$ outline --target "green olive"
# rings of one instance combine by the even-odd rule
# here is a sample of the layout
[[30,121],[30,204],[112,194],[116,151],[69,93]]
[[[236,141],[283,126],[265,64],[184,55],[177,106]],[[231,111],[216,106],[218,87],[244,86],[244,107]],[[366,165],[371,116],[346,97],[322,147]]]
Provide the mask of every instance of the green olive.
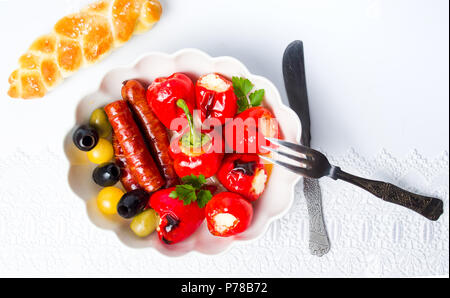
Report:
[[131,230],[139,237],[146,237],[155,231],[159,223],[159,217],[157,213],[152,208],[141,213],[135,217],[132,221],[130,225]]
[[105,112],[102,108],[101,108],[94,110],[93,113],[92,112],[89,123],[91,127],[95,128],[98,133],[100,137],[104,138],[108,137],[111,133],[112,132],[112,128],[110,124],[107,116]]

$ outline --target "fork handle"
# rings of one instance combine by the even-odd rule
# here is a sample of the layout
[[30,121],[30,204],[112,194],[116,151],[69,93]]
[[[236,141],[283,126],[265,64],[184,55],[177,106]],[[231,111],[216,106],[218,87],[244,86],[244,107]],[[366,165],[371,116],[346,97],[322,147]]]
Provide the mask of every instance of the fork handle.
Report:
[[435,221],[443,214],[443,201],[439,199],[415,194],[402,189],[392,184],[379,181],[370,180],[363,178],[344,172],[339,168],[335,168],[334,178],[348,182],[364,189],[368,191],[379,198],[383,199],[385,201],[405,207],[418,213],[430,220]]

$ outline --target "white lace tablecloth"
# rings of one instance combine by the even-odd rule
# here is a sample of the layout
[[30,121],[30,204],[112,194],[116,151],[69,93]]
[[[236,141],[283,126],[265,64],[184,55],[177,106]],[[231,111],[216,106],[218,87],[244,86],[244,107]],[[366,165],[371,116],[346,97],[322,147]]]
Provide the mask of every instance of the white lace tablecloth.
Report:
[[[441,198],[445,201],[444,214],[438,222],[431,222],[414,213],[397,206],[386,203],[355,187],[330,180],[321,181],[325,217],[332,245],[330,253],[320,258],[310,255],[308,248],[308,218],[301,185],[297,187],[298,198],[288,214],[272,224],[266,234],[260,239],[250,244],[234,246],[227,252],[217,256],[207,256],[192,254],[178,258],[167,258],[150,249],[138,250],[124,246],[113,233],[95,228],[89,220],[84,208],[85,202],[69,194],[64,171],[59,170],[65,158],[60,152],[49,150],[35,153],[18,152],[10,156],[0,158],[0,181],[9,181],[7,187],[0,188],[0,236],[0,275],[41,275],[176,276],[254,277],[259,276],[417,276],[444,275],[449,273],[449,182],[449,155],[447,151],[432,159],[426,159],[416,150],[401,158],[384,151],[372,158],[364,158],[352,149],[342,156],[333,156],[331,160],[346,169],[365,176],[384,179],[410,190]],[[42,175],[44,169],[52,169]]]
[[[41,101],[13,101],[6,96],[7,79],[22,51],[26,49],[34,38],[48,31],[59,17],[77,9],[89,0],[0,0],[0,25],[5,43],[0,61],[0,276],[75,276],[224,277],[429,276],[449,274],[449,202],[448,0],[442,0],[321,0],[283,0],[276,3],[272,0],[219,1],[201,0],[162,0],[164,16],[151,32],[134,38],[122,48],[100,63],[75,75]],[[394,183],[411,191],[444,199],[444,214],[438,222],[431,222],[404,208],[384,202],[353,186],[327,179],[321,180],[325,218],[332,244],[331,251],[322,258],[311,256],[308,247],[308,213],[300,184],[297,188],[298,197],[288,214],[272,224],[264,236],[255,242],[235,246],[225,253],[215,256],[192,254],[177,258],[167,258],[150,249],[136,249],[125,246],[113,232],[100,229],[89,220],[85,202],[72,193],[67,181],[67,160],[63,151],[63,140],[75,122],[75,108],[80,99],[97,88],[107,70],[131,63],[139,56],[150,51],[174,52],[185,47],[199,48],[214,56],[231,55],[245,63],[251,72],[267,77],[277,86],[286,101],[281,66],[282,53],[290,41],[301,38],[305,45],[312,125],[313,145],[325,151],[333,162],[349,172]]]

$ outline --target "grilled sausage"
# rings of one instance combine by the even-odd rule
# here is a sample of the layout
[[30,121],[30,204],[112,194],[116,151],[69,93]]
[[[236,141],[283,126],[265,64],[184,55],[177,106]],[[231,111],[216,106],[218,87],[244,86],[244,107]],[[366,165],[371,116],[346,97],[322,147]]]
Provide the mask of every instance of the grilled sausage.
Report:
[[169,146],[170,148],[169,136],[166,129],[153,112],[147,102],[146,97],[146,90],[140,82],[136,80],[130,80],[125,82],[122,91],[122,96],[124,100],[128,101],[132,110],[136,116],[138,124],[141,128],[144,136],[147,140],[152,154],[160,170],[161,174],[166,180],[166,188],[174,186],[178,184],[179,180],[174,168],[173,160],[169,154]]
[[120,179],[123,186],[127,192],[141,188],[136,180],[131,173],[124,154],[122,149],[117,139],[113,133],[112,138],[112,142],[114,150],[115,155],[116,163],[119,167],[121,171],[121,177]]
[[126,159],[126,161],[132,175],[137,181],[142,188],[148,192],[153,192],[162,187],[165,183],[147,147],[139,129],[133,118],[132,112],[130,110],[126,101],[120,100],[107,105],[104,109],[112,126],[115,135],[122,149]]

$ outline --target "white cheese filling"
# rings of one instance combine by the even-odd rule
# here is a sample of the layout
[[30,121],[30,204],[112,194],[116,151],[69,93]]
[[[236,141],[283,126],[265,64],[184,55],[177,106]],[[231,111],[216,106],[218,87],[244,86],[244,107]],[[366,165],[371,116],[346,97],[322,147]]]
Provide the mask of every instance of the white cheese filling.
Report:
[[274,118],[269,118],[263,117],[258,120],[259,129],[265,137],[278,138],[278,123],[276,119]]
[[255,174],[255,176],[252,182],[252,188],[251,190],[257,195],[259,195],[264,191],[266,182],[267,180],[267,175],[266,175],[264,170],[263,169],[259,169]]
[[225,231],[234,226],[237,224],[237,218],[231,214],[227,213],[221,213],[214,216],[215,228],[217,232],[221,233]]
[[224,92],[228,90],[229,88],[229,84],[216,74],[209,74],[203,77],[202,77],[200,81],[200,85],[208,89],[209,90],[213,90],[217,92]]

